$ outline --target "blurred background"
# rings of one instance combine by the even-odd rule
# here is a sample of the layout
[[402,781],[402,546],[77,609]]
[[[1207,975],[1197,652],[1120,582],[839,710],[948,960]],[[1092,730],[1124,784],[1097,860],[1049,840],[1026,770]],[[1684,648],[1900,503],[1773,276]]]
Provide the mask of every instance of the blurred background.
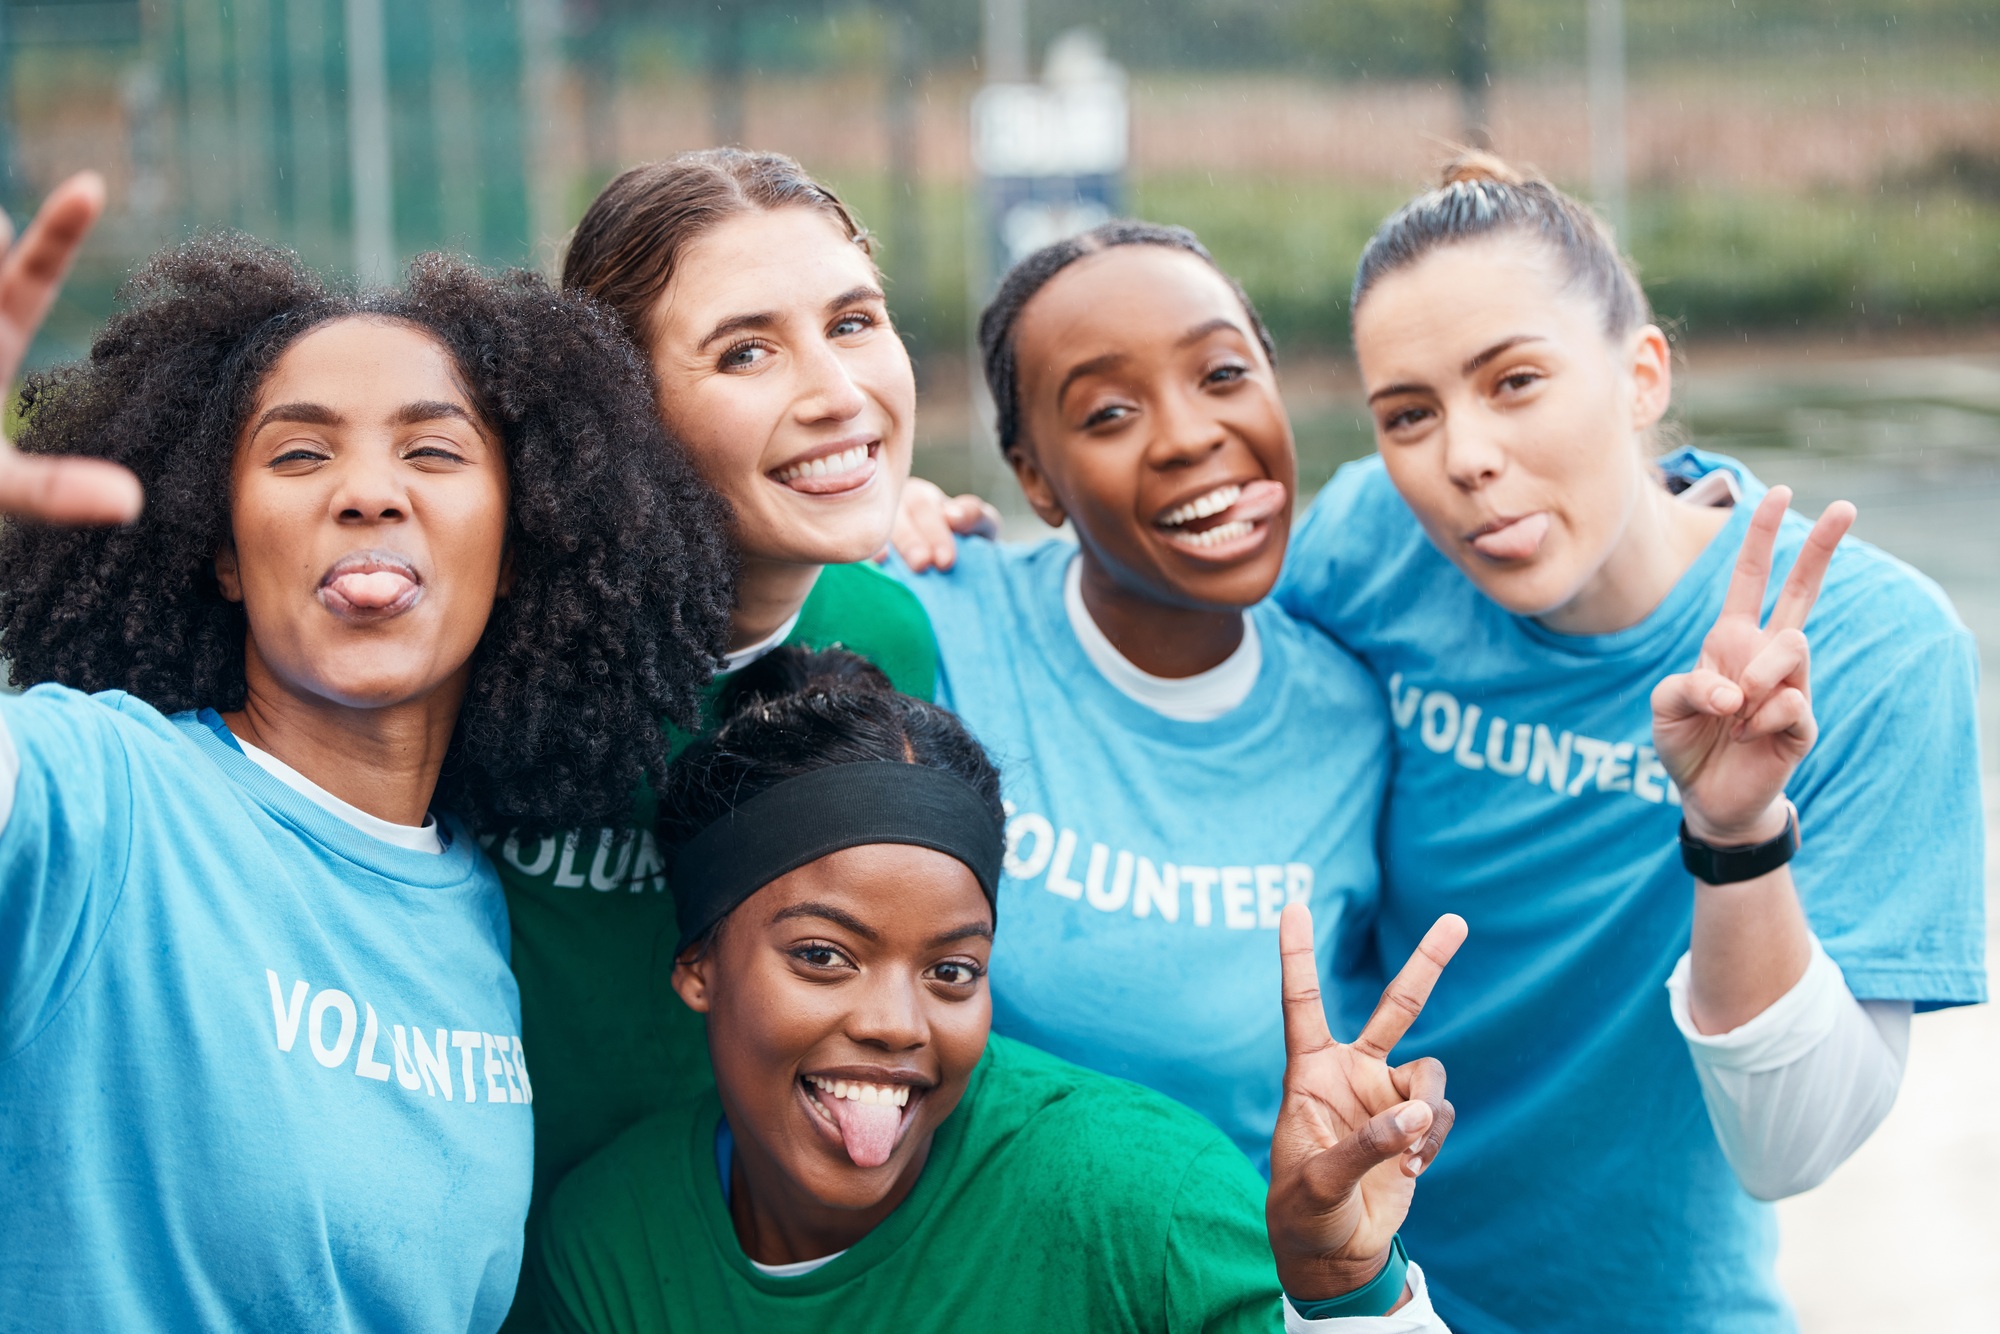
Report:
[[[967,357],[971,320],[1009,256],[1114,213],[1190,225],[1247,288],[1277,335],[1307,496],[1343,461],[1373,448],[1347,352],[1346,295],[1355,257],[1381,215],[1430,181],[1453,144],[1489,145],[1593,200],[1618,229],[1680,351],[1678,409],[1686,433],[1798,488],[1802,509],[1842,495],[1861,505],[1860,533],[1932,574],[2000,664],[2000,5],[1986,0],[594,0],[0,0],[0,203],[21,217],[62,174],[90,165],[111,181],[111,209],[32,357],[38,363],[82,354],[123,278],[151,251],[200,227],[236,227],[291,246],[327,271],[386,281],[411,254],[440,247],[553,272],[567,230],[596,190],[625,164],[719,142],[791,152],[845,195],[876,233],[895,311],[920,366],[919,473],[1000,501],[1017,536],[1033,529],[991,445]],[[1783,1275],[1809,1331],[2000,1329],[1999,1018],[1982,1008],[1920,1018],[1903,1096],[1886,1127],[1826,1187],[1784,1205]],[[1984,702],[1990,854],[2000,858],[2000,691],[1989,673]]]

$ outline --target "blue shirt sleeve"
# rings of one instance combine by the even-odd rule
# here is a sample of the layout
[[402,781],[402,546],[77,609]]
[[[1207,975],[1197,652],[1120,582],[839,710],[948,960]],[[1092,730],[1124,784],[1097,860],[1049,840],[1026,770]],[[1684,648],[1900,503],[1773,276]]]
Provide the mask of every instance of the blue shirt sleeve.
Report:
[[29,1044],[68,998],[86,972],[115,907],[124,879],[131,814],[129,757],[115,710],[82,694],[58,687],[40,687],[22,696],[0,700],[0,718],[19,761],[12,805],[0,834],[0,1062]]
[[1821,733],[1791,792],[1801,812],[1802,843],[1793,870],[1810,923],[1859,999],[1912,1000],[1920,1010],[1985,1001],[1984,816],[1976,712],[1978,662],[1972,636],[1957,626],[1906,642],[1899,656],[1867,665],[1868,679],[1861,690],[1815,690]]

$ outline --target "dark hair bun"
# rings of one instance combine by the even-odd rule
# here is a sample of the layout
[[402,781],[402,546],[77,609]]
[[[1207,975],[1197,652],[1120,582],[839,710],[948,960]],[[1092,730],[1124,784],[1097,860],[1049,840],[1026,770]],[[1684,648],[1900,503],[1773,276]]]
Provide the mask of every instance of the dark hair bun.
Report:
[[731,676],[723,693],[716,713],[724,724],[759,707],[793,695],[844,692],[894,693],[894,685],[876,665],[852,652],[838,647],[816,650],[795,646],[780,646]]

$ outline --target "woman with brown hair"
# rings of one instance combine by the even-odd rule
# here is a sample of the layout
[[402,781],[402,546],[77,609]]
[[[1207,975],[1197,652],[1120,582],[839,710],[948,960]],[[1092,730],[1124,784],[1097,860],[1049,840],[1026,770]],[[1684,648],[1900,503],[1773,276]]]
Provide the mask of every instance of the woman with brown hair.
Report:
[[[585,212],[566,255],[562,285],[611,307],[653,367],[660,419],[734,513],[730,534],[737,574],[724,676],[781,644],[842,645],[878,665],[901,691],[928,698],[934,689],[936,648],[917,600],[867,563],[887,540],[911,461],[916,387],[910,359],[891,322],[867,233],[839,197],[782,155],[716,148],[638,166],[613,180]],[[641,788],[628,824],[497,843],[494,850],[509,902],[526,1041],[539,1055],[535,1161],[536,1203],[567,1170],[631,1123],[711,1081],[700,1021],[667,988],[674,907],[653,833],[653,797]]]

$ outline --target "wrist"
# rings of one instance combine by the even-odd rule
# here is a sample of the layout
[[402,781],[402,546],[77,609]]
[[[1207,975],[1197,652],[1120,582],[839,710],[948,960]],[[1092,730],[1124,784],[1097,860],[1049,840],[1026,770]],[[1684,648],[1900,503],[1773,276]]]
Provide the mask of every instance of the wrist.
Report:
[[1746,819],[1723,821],[1714,819],[1691,806],[1683,806],[1683,820],[1691,836],[1703,843],[1720,848],[1748,847],[1768,842],[1782,835],[1795,818],[1794,809],[1782,792],[1764,809]]
[[[1360,1264],[1375,1271],[1369,1278],[1332,1294],[1315,1296],[1302,1293],[1288,1280],[1282,1282],[1286,1297],[1301,1317],[1308,1320],[1380,1316],[1388,1314],[1402,1304],[1407,1290],[1408,1259],[1398,1234],[1382,1254]],[[1350,1262],[1329,1262],[1344,1267],[1356,1267]]]
[[1278,1266],[1281,1286],[1296,1305],[1342,1298],[1369,1285],[1380,1277],[1389,1266],[1394,1253],[1394,1241],[1391,1246],[1363,1259],[1320,1255],[1296,1258]]

